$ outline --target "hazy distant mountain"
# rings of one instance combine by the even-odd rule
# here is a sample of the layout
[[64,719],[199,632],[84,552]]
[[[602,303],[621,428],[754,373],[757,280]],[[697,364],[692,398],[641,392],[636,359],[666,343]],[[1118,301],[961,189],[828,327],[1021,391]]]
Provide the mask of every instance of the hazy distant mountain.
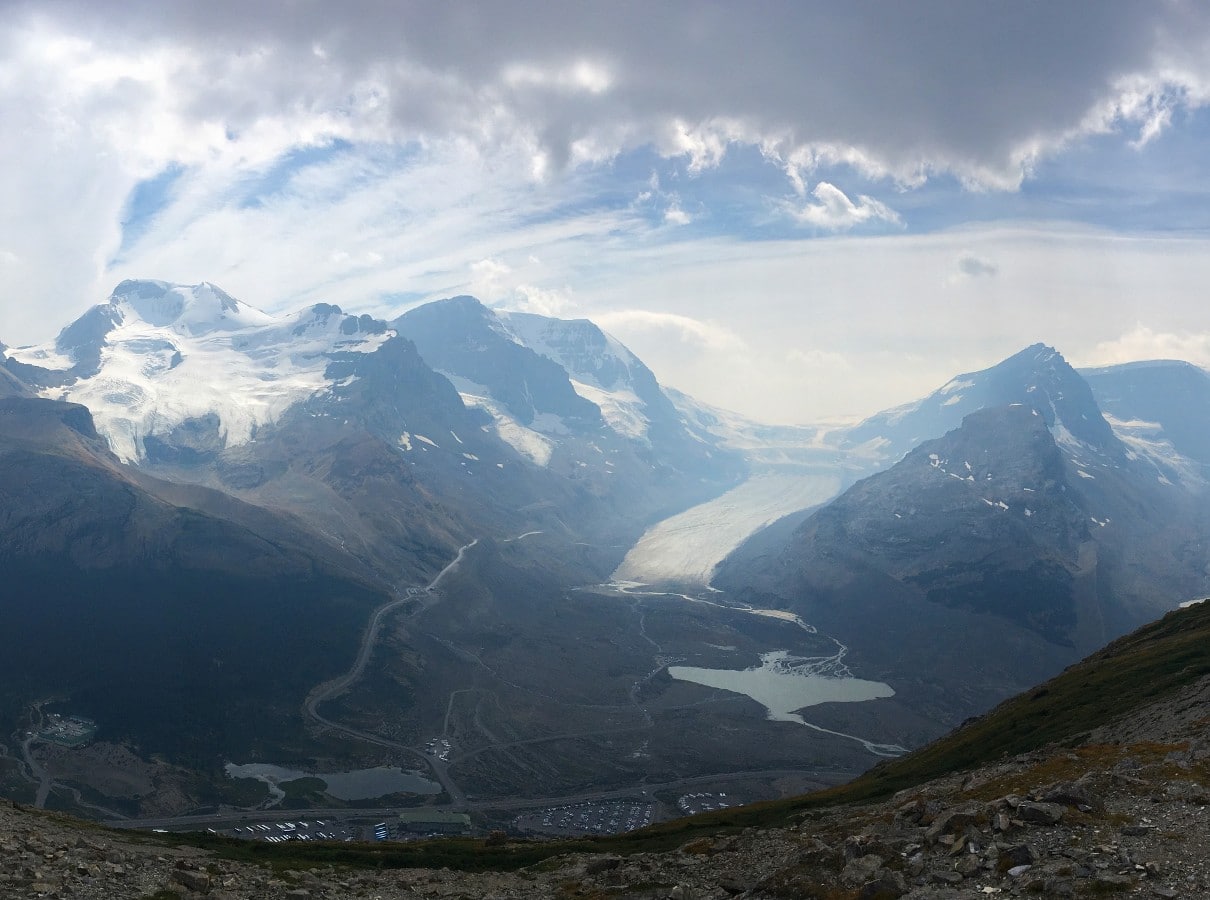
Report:
[[719,446],[710,436],[694,430],[666,396],[649,369],[622,345],[585,320],[568,321],[527,314],[494,312],[468,296],[423,305],[394,320],[392,326],[414,341],[422,357],[456,386],[464,402],[490,416],[491,431],[533,464],[597,499],[599,516],[626,517],[643,524],[715,495],[744,472],[742,456]]
[[959,425],[968,413],[989,407],[1021,403],[1038,410],[1060,442],[1079,442],[1089,447],[1105,447],[1112,438],[1112,431],[1101,415],[1089,387],[1055,349],[1039,343],[1031,346],[987,370],[960,375],[924,399],[876,414],[848,431],[843,442],[844,447],[875,452],[892,462],[925,440],[939,436]]
[[712,441],[724,448],[742,455],[755,470],[826,472],[850,481],[883,464],[883,456],[880,452],[863,453],[861,449],[842,445],[850,427],[842,424],[812,425],[772,425],[753,420],[732,411],[712,406],[674,389],[665,389],[681,416],[695,433],[709,435]]
[[739,471],[736,455],[719,450],[708,434],[692,429],[646,366],[627,349],[587,320],[563,320],[530,314],[493,311],[468,296],[422,305],[391,323],[414,341],[425,359],[454,382],[469,404],[481,407],[493,416],[498,434],[539,465],[546,465],[562,446],[579,438],[588,442],[571,450],[588,467],[618,463],[595,457],[622,452],[638,453],[652,466],[717,479]]
[[1080,373],[1090,386],[1099,405],[1115,430],[1133,453],[1153,461],[1162,474],[1172,477],[1205,477],[1210,471],[1210,373],[1187,362],[1159,360],[1084,370]]
[[1206,516],[1190,487],[1159,478],[1152,463],[1132,452],[1104,421],[1088,387],[1057,353],[1037,345],[984,373],[963,376],[920,403],[866,421],[853,439],[877,440],[875,427],[883,428],[884,446],[900,446],[952,415],[948,410],[992,399],[1011,401],[968,412],[956,429],[920,444],[890,469],[862,480],[793,530],[775,529],[753,538],[724,563],[714,584],[721,588],[789,608],[848,643],[889,680],[918,680],[921,666],[941,667],[948,692],[963,687],[947,699],[921,684],[922,696],[955,715],[1024,680],[1031,680],[1209,588]]
[[[544,425],[548,430],[591,429],[603,424],[600,408],[574,391],[566,372],[558,364],[515,341],[502,326],[497,316],[473,298],[464,296],[422,305],[391,323],[416,344],[425,360],[434,368],[490,395],[515,422],[540,434]],[[541,462],[541,454],[534,453],[534,462]],[[526,444],[519,444],[518,449],[525,453]]]
[[575,391],[596,405],[609,428],[620,435],[648,445],[662,456],[678,460],[680,466],[688,468],[700,467],[709,476],[717,477],[720,460],[727,463],[726,455],[716,452],[709,432],[694,427],[672,400],[670,392],[662,388],[649,368],[623,345],[586,319],[566,320],[525,313],[497,312],[497,316],[514,338],[536,353],[557,363],[566,373]]

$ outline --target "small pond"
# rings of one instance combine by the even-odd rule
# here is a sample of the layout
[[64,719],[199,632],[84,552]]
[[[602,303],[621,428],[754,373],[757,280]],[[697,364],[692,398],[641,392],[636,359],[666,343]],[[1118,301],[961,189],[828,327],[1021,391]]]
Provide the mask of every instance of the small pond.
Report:
[[331,773],[314,773],[268,764],[257,763],[243,764],[228,763],[225,767],[227,775],[233,778],[253,778],[266,783],[275,802],[280,802],[286,795],[278,785],[303,778],[317,778],[325,783],[325,793],[342,800],[371,799],[397,793],[407,793],[433,795],[441,792],[441,785],[418,774],[395,767],[380,767]]

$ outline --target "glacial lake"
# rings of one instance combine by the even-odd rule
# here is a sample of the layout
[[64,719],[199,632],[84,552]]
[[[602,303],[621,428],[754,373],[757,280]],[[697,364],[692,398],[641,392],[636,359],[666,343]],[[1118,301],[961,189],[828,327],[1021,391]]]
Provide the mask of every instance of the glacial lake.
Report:
[[415,773],[395,767],[381,767],[332,773],[314,773],[268,764],[253,763],[243,765],[228,763],[225,767],[226,774],[233,778],[252,778],[265,782],[275,803],[286,797],[278,785],[303,778],[316,778],[326,783],[325,793],[342,800],[371,799],[397,793],[407,793],[431,795],[440,793],[441,785]]
[[894,696],[894,690],[884,683],[849,677],[838,677],[813,674],[811,660],[798,660],[783,650],[761,654],[761,666],[740,670],[712,669],[682,666],[669,666],[668,671],[673,678],[748,696],[765,707],[770,720],[809,724],[794,711],[809,706],[831,702],[857,702]]

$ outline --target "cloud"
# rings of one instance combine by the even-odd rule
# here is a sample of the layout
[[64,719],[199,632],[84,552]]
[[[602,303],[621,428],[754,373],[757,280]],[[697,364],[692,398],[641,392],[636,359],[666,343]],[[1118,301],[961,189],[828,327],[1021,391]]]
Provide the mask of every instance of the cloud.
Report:
[[689,225],[696,217],[684,209],[678,192],[662,189],[659,174],[653,171],[643,189],[634,198],[630,207],[637,212],[648,211],[650,215],[658,215],[664,224],[675,226]]
[[999,268],[995,263],[988,259],[969,252],[965,252],[956,260],[955,271],[949,276],[948,283],[955,284],[969,280],[993,278],[998,274]]
[[676,225],[685,225],[689,224],[693,221],[693,217],[681,208],[678,202],[674,200],[665,210],[663,219],[667,224]]
[[[582,315],[597,320],[603,311],[640,308],[713,324],[742,343],[742,350],[709,352],[699,345],[684,346],[663,329],[618,329],[618,335],[665,382],[718,406],[738,409],[765,421],[802,422],[827,417],[863,415],[926,395],[959,373],[985,368],[1040,340],[1056,347],[1074,364],[1085,365],[1198,351],[1196,344],[1132,346],[1114,358],[1097,351],[1097,344],[1115,341],[1142,322],[1156,334],[1210,333],[1210,319],[1201,300],[1210,277],[1210,239],[1184,236],[1125,236],[1084,228],[1032,224],[973,226],[925,235],[834,236],[826,240],[760,240],[700,237],[663,246],[656,253],[640,246],[613,248],[598,261],[604,268],[579,273],[573,281]],[[999,274],[967,282],[978,297],[939,287],[937,274],[951,272],[963,254],[994,261]],[[788,364],[793,353],[815,350],[844,357],[850,368]]]
[[1210,366],[1210,331],[1177,333],[1156,331],[1141,324],[1114,339],[1097,343],[1093,352],[1086,357],[1087,365],[1110,365],[1139,360],[1164,359],[1184,360],[1206,368]]
[[566,291],[544,288],[528,284],[518,284],[511,291],[508,297],[502,300],[498,305],[503,308],[520,312],[527,312],[550,317],[568,317],[576,305]]
[[715,351],[744,349],[744,342],[729,329],[716,323],[678,314],[639,309],[623,309],[592,314],[593,320],[604,329],[622,334],[629,332],[655,332],[671,333],[682,342]]
[[799,207],[788,206],[791,215],[798,221],[825,230],[834,231],[847,230],[856,225],[872,221],[882,221],[899,225],[901,221],[898,214],[884,204],[868,196],[860,195],[856,204],[842,191],[830,183],[820,181],[811,194],[820,202]]
[[786,352],[786,360],[791,363],[808,369],[823,370],[835,373],[841,372],[852,368],[848,360],[843,354],[817,349],[803,349],[795,347]]
[[[1162,129],[1173,108],[1205,103],[1210,66],[1205,57],[1210,11],[1190,1],[1155,4],[1107,0],[1091,9],[1064,4],[988,5],[939,0],[907,4],[764,4],[757,10],[718,2],[660,6],[625,0],[600,8],[571,5],[555,10],[536,0],[455,4],[351,0],[338,8],[318,0],[251,4],[221,0],[200,7],[188,0],[62,0],[9,4],[8,22],[37,22],[45,32],[82,45],[47,62],[67,63],[72,75],[112,81],[120,69],[136,91],[121,104],[174,109],[186,120],[215,128],[197,150],[213,149],[222,137],[242,145],[253,132],[272,144],[275,122],[311,141],[335,135],[394,140],[457,135],[490,147],[514,138],[531,142],[534,156],[556,165],[648,144],[687,158],[693,172],[714,166],[736,142],[756,146],[797,169],[825,160],[849,162],[909,184],[932,172],[952,172],[971,184],[1005,188],[1018,184],[1039,157],[1083,135],[1131,124],[1142,136]],[[176,138],[158,127],[150,139],[162,149]]]
[[502,82],[512,88],[533,88],[548,89],[564,92],[598,95],[607,92],[614,81],[607,67],[585,60],[579,60],[571,65],[560,69],[555,69],[529,64],[515,64],[505,67],[502,73]]
[[565,317],[573,313],[576,305],[569,289],[543,287],[530,282],[535,279],[550,278],[551,274],[538,257],[529,254],[516,269],[497,259],[485,259],[473,264],[469,292],[487,304],[497,308],[555,317]]

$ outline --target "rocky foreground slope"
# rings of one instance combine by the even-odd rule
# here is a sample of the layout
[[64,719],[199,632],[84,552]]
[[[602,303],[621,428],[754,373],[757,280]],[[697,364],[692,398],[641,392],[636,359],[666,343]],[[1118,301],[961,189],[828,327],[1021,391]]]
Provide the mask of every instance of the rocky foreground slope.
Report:
[[806,797],[670,823],[620,838],[559,844],[493,841],[400,846],[254,847],[264,859],[249,858],[251,845],[220,843],[180,835],[152,837],[110,832],[68,819],[0,805],[0,896],[125,897],[267,897],[664,898],[803,897],[833,898],[1126,895],[1166,897],[1210,897],[1210,603],[1172,613],[909,757],[883,765],[850,785]]

